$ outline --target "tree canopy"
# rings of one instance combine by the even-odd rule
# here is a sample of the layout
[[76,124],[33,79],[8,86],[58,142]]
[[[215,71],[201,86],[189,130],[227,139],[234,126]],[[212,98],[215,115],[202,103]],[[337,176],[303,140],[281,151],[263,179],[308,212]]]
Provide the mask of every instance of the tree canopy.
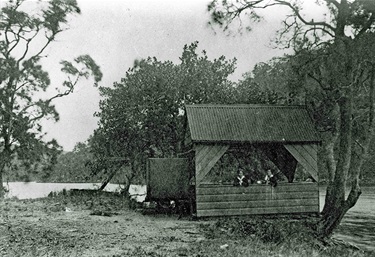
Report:
[[185,46],[179,63],[175,64],[169,61],[163,62],[151,57],[135,62],[135,66],[127,71],[124,78],[119,82],[115,82],[113,87],[101,87],[100,91],[103,99],[100,103],[100,112],[96,114],[100,118],[99,127],[95,132],[91,143],[97,160],[102,164],[107,161],[106,165],[97,164],[98,170],[117,165],[110,157],[126,157],[133,173],[130,177],[141,173],[148,157],[172,157],[184,151],[184,139],[186,126],[184,112],[185,104],[198,103],[229,103],[233,101],[233,83],[227,78],[235,70],[235,60],[226,60],[223,56],[213,60],[208,59],[206,52],[197,53],[198,42]]
[[[47,71],[42,68],[41,61],[45,56],[45,51],[52,42],[56,40],[56,36],[68,28],[67,19],[70,15],[79,14],[80,10],[75,0],[66,1],[62,0],[51,0],[47,2],[34,2],[35,8],[32,12],[25,10],[24,5],[26,1],[22,0],[17,0],[1,3],[0,24],[0,179],[1,186],[3,173],[16,170],[12,165],[22,165],[32,169],[32,165],[39,164],[44,160],[49,166],[55,162],[59,146],[55,140],[44,142],[42,127],[40,121],[44,118],[49,118],[56,121],[60,118],[57,111],[53,104],[53,100],[72,93],[80,78],[86,78],[93,77],[95,86],[101,79],[102,75],[99,67],[89,55],[83,55],[76,58],[72,61],[60,61],[61,71],[66,74],[66,78],[60,87],[56,87],[56,91],[52,96],[42,97],[43,93],[50,89],[51,80]],[[4,193],[0,187],[0,197]]]

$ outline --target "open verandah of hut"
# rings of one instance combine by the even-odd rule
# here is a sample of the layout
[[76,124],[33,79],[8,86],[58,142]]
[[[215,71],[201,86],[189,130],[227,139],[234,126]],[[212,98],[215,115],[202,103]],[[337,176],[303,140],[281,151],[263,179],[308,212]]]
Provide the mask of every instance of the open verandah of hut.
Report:
[[[318,183],[317,152],[320,141],[306,109],[301,106],[232,105],[188,105],[186,108],[190,138],[194,152],[195,174],[193,181],[195,187],[196,217],[259,214],[292,213],[319,213],[319,196]],[[286,176],[286,181],[280,183],[275,187],[265,184],[252,184],[247,187],[237,187],[227,183],[205,183],[205,177],[225,153],[242,149],[248,146],[259,148],[277,167]],[[312,178],[312,182],[293,181],[298,162]]]

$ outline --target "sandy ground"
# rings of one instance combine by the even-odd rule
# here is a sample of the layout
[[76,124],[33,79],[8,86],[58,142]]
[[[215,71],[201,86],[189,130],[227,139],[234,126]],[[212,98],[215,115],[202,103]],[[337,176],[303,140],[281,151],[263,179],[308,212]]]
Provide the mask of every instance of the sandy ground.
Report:
[[188,256],[185,252],[195,244],[204,239],[198,228],[202,222],[191,222],[187,216],[179,220],[177,215],[143,215],[138,211],[129,209],[113,210],[103,209],[107,211],[101,212],[98,208],[94,210],[85,210],[69,205],[49,203],[46,208],[46,203],[37,201],[32,202],[16,201],[8,201],[1,204],[0,232],[0,256],[82,256],[160,256]]
[[61,195],[57,197],[31,200],[6,200],[0,203],[0,256],[83,256],[189,256],[185,252],[197,243],[205,239],[199,231],[199,226],[202,222],[191,221],[189,216],[178,219],[178,214],[143,215],[139,210],[129,209],[128,202],[125,198],[106,195],[86,195],[87,192],[83,191],[83,195],[73,195],[65,197]]

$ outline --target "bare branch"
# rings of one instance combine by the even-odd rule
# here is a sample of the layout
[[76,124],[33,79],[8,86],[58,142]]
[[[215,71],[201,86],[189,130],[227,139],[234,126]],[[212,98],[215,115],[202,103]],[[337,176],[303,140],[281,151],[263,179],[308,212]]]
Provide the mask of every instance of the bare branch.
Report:
[[[40,57],[40,56],[48,46],[53,40],[53,38],[48,38],[48,40],[45,44],[39,51],[40,52],[38,52],[31,57],[30,58],[30,59],[34,59]],[[22,60],[22,58],[18,60],[17,62],[18,66]],[[24,71],[24,69],[21,70]],[[25,53],[26,55],[26,52]]]
[[18,63],[22,61],[26,56],[29,51],[29,46],[32,41],[39,33],[39,28],[35,31],[34,35],[27,39],[25,39],[27,43],[26,42],[25,50]]
[[23,83],[16,88],[15,91],[16,92],[23,87],[29,83],[27,82],[25,82]]
[[304,19],[301,14],[297,7],[294,6],[290,3],[286,1],[279,0],[275,0],[281,5],[284,5],[291,9],[293,12],[303,24],[310,26],[322,26],[323,28],[327,28],[331,30],[333,34],[335,32],[335,28],[329,24],[325,22],[320,22],[310,21],[310,22]]
[[[12,44],[14,45],[7,51],[6,56],[8,58],[11,52],[16,48],[20,41],[21,37],[19,35],[21,31],[21,28],[20,28],[18,33],[15,32],[11,29],[7,31],[6,32],[6,37],[8,42],[7,43],[8,47],[11,43]],[[7,36],[8,33],[10,33],[14,35],[14,39],[13,40],[9,42],[8,40],[9,40]]]

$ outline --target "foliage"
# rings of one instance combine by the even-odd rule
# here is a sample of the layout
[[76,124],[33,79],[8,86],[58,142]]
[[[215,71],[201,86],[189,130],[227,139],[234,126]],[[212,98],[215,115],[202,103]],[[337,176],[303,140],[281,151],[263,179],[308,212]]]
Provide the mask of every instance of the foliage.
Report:
[[[223,57],[213,60],[209,60],[205,52],[200,55],[196,53],[198,42],[185,46],[179,64],[175,64],[169,61],[163,62],[151,57],[136,62],[133,68],[129,69],[121,81],[114,83],[113,87],[101,87],[100,91],[103,99],[100,103],[100,112],[96,114],[100,118],[99,127],[95,132],[91,143],[96,162],[92,165],[99,171],[112,167],[116,169],[125,163],[129,164],[132,171],[128,178],[131,179],[136,175],[144,176],[146,157],[173,157],[185,150],[184,142],[186,123],[184,113],[184,104],[201,103],[232,103],[233,90],[232,84],[227,78],[235,69],[235,60],[227,60]],[[123,162],[114,162],[110,157],[122,157],[127,159]]]
[[[374,36],[375,20],[375,7],[370,1],[354,0],[323,0],[314,2],[322,10],[324,16],[309,18],[304,11],[304,1],[267,0],[253,1],[249,0],[241,1],[214,0],[209,4],[208,8],[213,22],[228,31],[230,22],[247,17],[249,21],[260,21],[259,10],[282,7],[289,11],[283,20],[282,27],[278,32],[275,42],[279,47],[292,47],[295,51],[294,66],[305,83],[306,92],[305,99],[315,110],[316,120],[322,120],[319,125],[327,130],[322,136],[323,143],[320,154],[324,159],[324,167],[328,172],[329,181],[326,200],[322,218],[320,222],[320,236],[325,237],[331,235],[347,211],[355,205],[361,193],[359,184],[361,168],[368,154],[369,145],[374,134],[374,79],[375,74],[374,63],[375,59],[372,48]],[[345,191],[350,173],[351,193],[346,198]],[[323,113],[323,119],[316,119]]]
[[236,88],[237,94],[236,101],[241,103],[252,104],[276,104],[283,105],[304,104],[303,98],[304,94],[303,85],[303,81],[295,71],[293,66],[291,64],[289,56],[286,55],[282,57],[275,57],[268,61],[256,64],[253,70],[244,74],[242,80],[239,81]]
[[87,143],[77,143],[72,152],[64,152],[59,155],[57,159],[57,162],[52,171],[48,175],[48,182],[92,182],[91,170],[87,167],[86,163],[92,159],[92,155],[89,147]]
[[[34,3],[35,9],[28,13],[23,0],[17,0],[1,3],[0,24],[0,179],[1,185],[3,172],[8,173],[19,170],[21,165],[28,170],[42,170],[45,174],[56,161],[56,157],[59,151],[59,146],[55,140],[44,142],[42,127],[40,123],[41,119],[46,118],[58,121],[59,116],[52,102],[54,99],[62,97],[72,93],[80,78],[94,77],[94,85],[101,80],[102,75],[99,68],[88,54],[75,58],[73,62],[61,61],[61,71],[66,74],[66,78],[61,87],[57,87],[52,96],[44,97],[51,94],[49,74],[42,68],[41,61],[45,56],[44,52],[60,33],[67,29],[67,16],[81,13],[75,0],[66,1],[56,0]],[[44,168],[37,168],[40,164]]]
[[[371,256],[372,252],[363,252],[353,247],[334,241],[327,240],[324,244],[316,238],[316,222],[317,218],[305,216],[253,216],[249,218],[222,218],[218,220],[211,220],[199,225],[206,238],[210,241],[198,246],[196,250],[204,251],[210,254],[206,256]],[[224,251],[216,246],[227,242],[228,248]]]
[[[212,237],[219,236],[223,232],[231,233],[235,237],[256,237],[265,243],[276,243],[278,244],[285,243],[292,238],[299,239],[299,243],[312,243],[321,244],[314,238],[314,233],[316,233],[316,218],[312,217],[294,215],[296,216],[284,216],[280,215],[276,216],[262,216],[260,215],[252,217],[252,219],[244,219],[222,218],[213,223],[208,226],[202,226],[205,228],[207,235]],[[211,230],[216,230],[216,233]]]

